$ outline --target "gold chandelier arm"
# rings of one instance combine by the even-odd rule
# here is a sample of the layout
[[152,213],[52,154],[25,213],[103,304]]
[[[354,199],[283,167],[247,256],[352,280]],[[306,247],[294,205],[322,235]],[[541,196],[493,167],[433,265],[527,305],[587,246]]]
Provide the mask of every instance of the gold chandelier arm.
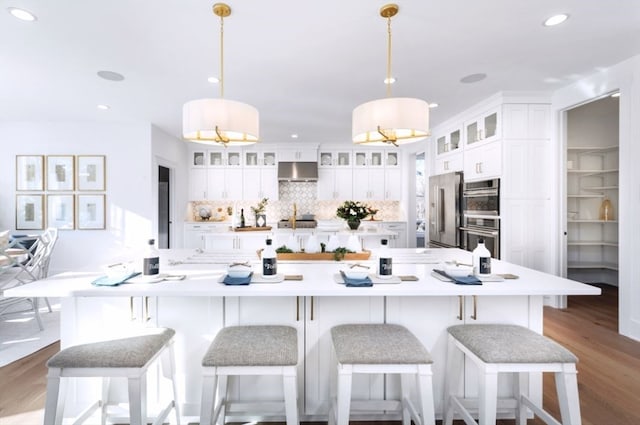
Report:
[[398,146],[396,142],[397,141],[397,137],[396,135],[390,136],[385,133],[380,127],[381,126],[377,126],[377,130],[379,134],[383,137],[383,142],[385,143],[392,144],[397,147]]
[[225,137],[220,131],[218,125],[217,127],[216,125],[215,130],[217,136],[215,140],[216,142],[221,143],[226,147],[227,143],[229,142],[229,138]]

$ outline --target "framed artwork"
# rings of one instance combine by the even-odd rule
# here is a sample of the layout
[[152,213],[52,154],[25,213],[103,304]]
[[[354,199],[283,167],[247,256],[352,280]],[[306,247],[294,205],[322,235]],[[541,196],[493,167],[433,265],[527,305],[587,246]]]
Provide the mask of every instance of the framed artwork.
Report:
[[77,218],[78,222],[77,227],[79,229],[105,229],[105,195],[101,194],[97,195],[77,195]]
[[44,158],[42,155],[16,155],[16,191],[40,191],[44,190],[43,176]]
[[47,195],[47,227],[55,227],[62,230],[73,230],[75,226],[74,194],[62,194],[58,195]]
[[39,230],[44,228],[43,195],[16,195],[16,230]]
[[47,172],[47,191],[70,191],[74,190],[74,155],[49,155],[47,158],[46,168]]
[[90,156],[84,155],[79,155],[77,158],[77,190],[82,191],[104,191],[105,189],[106,172],[105,165],[105,156],[103,155]]

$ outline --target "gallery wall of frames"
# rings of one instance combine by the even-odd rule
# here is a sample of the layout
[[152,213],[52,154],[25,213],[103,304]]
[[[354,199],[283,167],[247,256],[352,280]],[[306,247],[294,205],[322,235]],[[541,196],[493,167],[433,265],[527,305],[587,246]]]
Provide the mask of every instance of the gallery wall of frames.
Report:
[[50,227],[56,227],[61,230],[78,230],[105,229],[106,221],[106,155],[16,155],[16,230],[40,230]]

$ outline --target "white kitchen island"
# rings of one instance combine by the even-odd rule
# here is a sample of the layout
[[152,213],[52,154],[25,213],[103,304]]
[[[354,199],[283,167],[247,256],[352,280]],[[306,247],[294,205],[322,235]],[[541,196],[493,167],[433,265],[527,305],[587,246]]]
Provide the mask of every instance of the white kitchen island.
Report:
[[[419,337],[434,357],[434,379],[437,415],[441,417],[446,350],[446,328],[452,324],[494,322],[521,324],[542,333],[543,295],[599,295],[598,288],[493,259],[493,273],[513,273],[518,279],[484,283],[480,286],[462,286],[436,279],[430,274],[444,259],[470,263],[471,253],[456,249],[393,249],[393,275],[416,276],[417,280],[353,288],[337,283],[334,276],[346,262],[278,262],[278,272],[287,275],[302,275],[304,280],[275,283],[256,283],[246,286],[229,286],[219,283],[229,262],[248,259],[254,261],[254,272],[261,272],[254,252],[197,252],[193,250],[161,250],[161,273],[186,274],[186,280],[151,283],[129,283],[114,287],[95,287],[89,283],[103,273],[94,269],[66,273],[8,291],[9,296],[45,296],[62,298],[61,341],[63,347],[82,342],[107,339],[139,326],[167,326],[175,328],[179,385],[185,418],[193,420],[198,415],[200,399],[200,361],[211,340],[222,326],[242,324],[288,324],[299,330],[299,395],[302,420],[326,420],[329,400],[329,377],[333,372],[329,329],[337,324],[351,322],[396,323],[403,324]],[[375,376],[354,378],[354,398],[393,398],[399,392],[396,377]],[[280,395],[281,384],[273,377],[243,377],[239,384],[231,388],[238,397],[270,399]],[[71,397],[83,403],[89,400],[88,394],[98,391],[99,385],[78,382]],[[465,391],[470,395],[475,394],[475,377],[471,368],[465,368]],[[531,380],[530,389],[535,398],[541,399],[541,378]],[[510,392],[508,379],[500,382],[502,392]],[[149,390],[150,403],[158,392]],[[124,391],[116,391],[114,397],[124,397]]]

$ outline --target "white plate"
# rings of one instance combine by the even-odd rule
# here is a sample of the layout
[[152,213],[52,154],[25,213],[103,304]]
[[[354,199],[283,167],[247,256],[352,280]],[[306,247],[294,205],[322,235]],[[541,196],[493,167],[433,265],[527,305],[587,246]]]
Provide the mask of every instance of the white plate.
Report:
[[274,163],[274,157],[271,155],[267,155],[266,157],[265,155],[264,161],[266,165],[273,165]]

